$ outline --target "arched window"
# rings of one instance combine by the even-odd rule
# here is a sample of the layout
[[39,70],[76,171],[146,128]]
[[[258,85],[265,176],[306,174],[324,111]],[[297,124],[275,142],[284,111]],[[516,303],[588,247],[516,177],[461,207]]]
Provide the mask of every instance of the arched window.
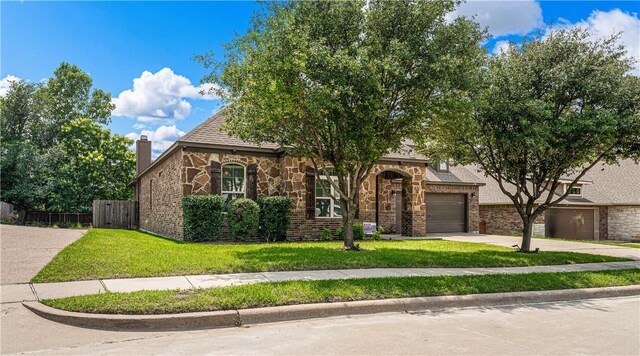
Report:
[[221,194],[225,197],[227,203],[235,199],[245,197],[246,190],[245,167],[242,165],[234,163],[222,164]]

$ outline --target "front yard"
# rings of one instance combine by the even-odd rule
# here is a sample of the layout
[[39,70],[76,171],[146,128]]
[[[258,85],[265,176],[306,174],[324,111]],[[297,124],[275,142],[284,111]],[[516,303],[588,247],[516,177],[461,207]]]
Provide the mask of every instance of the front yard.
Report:
[[499,267],[545,265],[624,261],[622,258],[566,252],[542,252],[534,254],[515,253],[513,249],[477,243],[442,241],[370,241],[359,242],[366,251],[358,252],[341,251],[342,242],[273,243],[257,244],[198,244],[169,240],[136,231],[100,229],[92,229],[86,235],[63,250],[31,280],[35,283],[114,278],[120,278],[272,271],[369,268],[432,267]]
[[55,308],[79,312],[117,314],[157,314],[239,309],[296,304],[414,297],[526,291],[533,291],[618,286],[640,284],[640,269],[612,271],[559,273],[538,273],[515,275],[441,276],[435,277],[406,277],[313,281],[295,281],[272,283],[264,283],[217,288],[176,291],[142,291],[130,293],[111,293],[46,300],[42,303]]

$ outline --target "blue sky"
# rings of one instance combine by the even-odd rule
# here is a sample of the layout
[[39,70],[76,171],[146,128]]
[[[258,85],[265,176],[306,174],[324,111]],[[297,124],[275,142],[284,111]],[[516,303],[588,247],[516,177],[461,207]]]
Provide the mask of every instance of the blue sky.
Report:
[[[35,82],[51,76],[54,69],[63,61],[75,64],[92,76],[95,86],[111,93],[117,106],[110,128],[115,132],[135,139],[142,132],[152,138],[156,155],[178,138],[218,110],[220,103],[214,98],[199,97],[199,80],[207,71],[191,59],[193,55],[211,50],[220,56],[223,52],[221,45],[247,30],[251,15],[259,6],[252,2],[61,2],[1,1],[0,96],[9,79],[16,77]],[[451,16],[474,15],[495,37],[485,45],[489,51],[497,51],[507,40],[518,41],[522,35],[535,31],[546,23],[553,22],[562,26],[584,26],[597,37],[620,31],[624,32],[622,43],[628,46],[634,56],[640,59],[640,1],[544,1],[522,0],[518,1],[471,1],[463,5]]]

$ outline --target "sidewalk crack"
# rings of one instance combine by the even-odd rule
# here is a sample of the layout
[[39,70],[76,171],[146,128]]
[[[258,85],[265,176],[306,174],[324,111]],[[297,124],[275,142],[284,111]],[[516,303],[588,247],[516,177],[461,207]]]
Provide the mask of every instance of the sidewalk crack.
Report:
[[40,299],[32,283],[29,283],[29,286],[32,292],[36,299],[36,301],[40,301]]
[[106,285],[102,279],[99,280],[99,281],[103,288],[105,292],[109,292],[108,287],[107,289]]

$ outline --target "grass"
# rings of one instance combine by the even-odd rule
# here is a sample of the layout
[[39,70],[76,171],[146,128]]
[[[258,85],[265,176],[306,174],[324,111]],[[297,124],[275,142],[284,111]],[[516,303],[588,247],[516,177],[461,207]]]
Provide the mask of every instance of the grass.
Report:
[[368,250],[360,252],[341,251],[342,242],[281,243],[247,244],[199,244],[170,240],[135,231],[102,229],[90,229],[86,235],[63,250],[33,278],[32,282],[52,282],[109,278],[145,277],[200,274],[213,274],[270,271],[366,268],[433,267],[493,267],[547,265],[619,261],[627,259],[567,252],[543,252],[535,254],[515,253],[513,249],[478,243],[443,241],[363,241],[360,246]]
[[238,309],[297,304],[427,296],[458,295],[523,291],[534,291],[632,285],[640,283],[640,269],[614,271],[496,275],[376,278],[344,280],[309,281],[295,281],[272,283],[264,283],[217,288],[201,289],[181,291],[143,291],[128,293],[108,293],[46,300],[42,301],[46,305],[60,309],[79,312],[116,314],[160,314]]

